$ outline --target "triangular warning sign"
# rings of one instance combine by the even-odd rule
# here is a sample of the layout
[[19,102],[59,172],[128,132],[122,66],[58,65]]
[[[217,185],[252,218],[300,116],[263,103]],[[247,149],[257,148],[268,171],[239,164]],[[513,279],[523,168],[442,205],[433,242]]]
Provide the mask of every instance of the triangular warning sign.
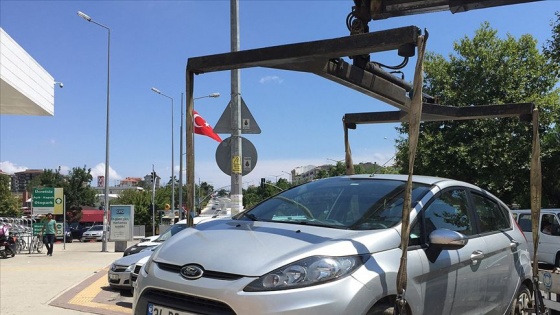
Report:
[[[241,134],[260,134],[261,130],[253,116],[249,110],[241,96]],[[230,134],[233,130],[231,114],[231,107],[232,103],[230,99],[230,101],[216,124],[213,129],[215,133]]]

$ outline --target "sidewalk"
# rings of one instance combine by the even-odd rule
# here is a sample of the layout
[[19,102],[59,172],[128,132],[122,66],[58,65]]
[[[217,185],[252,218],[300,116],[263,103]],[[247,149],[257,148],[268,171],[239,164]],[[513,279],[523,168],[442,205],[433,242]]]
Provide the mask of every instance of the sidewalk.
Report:
[[[92,242],[84,243],[74,242],[65,244],[59,243],[55,244],[53,256],[47,256],[45,247],[42,254],[23,252],[12,258],[0,259],[0,314],[5,315],[35,314],[50,315],[91,314],[62,308],[49,305],[50,302],[90,277],[104,271],[114,261],[122,256],[122,252],[115,252],[115,242],[107,242],[107,252],[101,252],[102,242]],[[136,242],[128,242],[129,246]]]

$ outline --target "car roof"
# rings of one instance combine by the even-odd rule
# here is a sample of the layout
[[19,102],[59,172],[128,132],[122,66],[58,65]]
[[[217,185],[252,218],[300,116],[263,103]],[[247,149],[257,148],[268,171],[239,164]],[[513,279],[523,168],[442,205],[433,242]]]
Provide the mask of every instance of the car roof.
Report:
[[[548,208],[546,209],[540,209],[541,212],[560,212],[560,208]],[[516,210],[511,210],[512,212],[517,213],[531,213],[531,209],[514,209]]]
[[[412,182],[430,185],[446,186],[459,185],[466,186],[481,189],[469,183],[457,180],[442,177],[421,175],[412,175]],[[355,174],[357,175],[352,175],[338,176],[343,178],[345,177],[353,179],[380,179],[391,180],[408,181],[408,175],[402,174]]]

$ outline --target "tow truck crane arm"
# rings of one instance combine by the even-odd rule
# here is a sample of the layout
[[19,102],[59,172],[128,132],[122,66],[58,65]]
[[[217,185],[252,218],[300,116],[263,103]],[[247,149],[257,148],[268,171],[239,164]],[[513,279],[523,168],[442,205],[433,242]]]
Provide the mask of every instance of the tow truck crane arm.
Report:
[[449,10],[452,13],[466,12],[471,10],[524,3],[537,1],[541,0],[354,0],[356,12],[356,16],[364,21],[386,19],[386,18],[433,12]]

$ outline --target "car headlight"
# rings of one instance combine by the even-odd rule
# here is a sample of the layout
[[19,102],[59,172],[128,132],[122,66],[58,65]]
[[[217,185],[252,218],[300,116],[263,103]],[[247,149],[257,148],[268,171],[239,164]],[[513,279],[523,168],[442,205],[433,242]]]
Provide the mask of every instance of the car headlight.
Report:
[[130,265],[125,269],[125,272],[131,272],[133,270],[134,266],[134,264]]
[[298,288],[316,285],[340,279],[349,275],[355,270],[364,264],[368,256],[360,255],[336,257],[328,256],[312,256],[284,266],[262,276],[252,282],[244,288],[244,292],[252,292],[282,290]]
[[115,263],[111,264],[110,270],[113,271],[116,269],[116,265],[114,264]]

